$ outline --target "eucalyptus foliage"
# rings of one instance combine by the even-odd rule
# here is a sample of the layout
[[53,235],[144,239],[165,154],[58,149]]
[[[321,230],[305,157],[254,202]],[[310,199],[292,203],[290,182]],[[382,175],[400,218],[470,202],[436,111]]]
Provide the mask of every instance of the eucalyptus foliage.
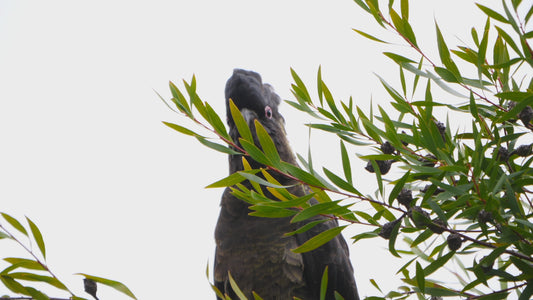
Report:
[[[374,42],[388,44],[401,42],[412,50],[407,53],[386,52],[382,54],[399,66],[399,81],[393,84],[379,78],[390,99],[390,104],[369,113],[357,106],[352,99],[345,101],[336,100],[323,79],[319,68],[316,82],[318,95],[312,97],[306,85],[291,68],[293,99],[286,103],[316,119],[309,127],[339,137],[339,158],[343,164],[343,173],[337,174],[324,166],[321,171],[314,169],[312,162],[299,155],[301,168],[281,161],[271,139],[258,122],[255,127],[260,145],[255,144],[249,129],[237,109],[232,107],[231,112],[241,136],[240,147],[231,140],[220,118],[207,102],[203,102],[196,93],[196,79],[184,83],[185,93],[171,82],[172,102],[179,112],[210,132],[207,137],[179,124],[164,123],[181,133],[192,136],[207,147],[228,154],[242,154],[265,165],[264,169],[238,172],[210,185],[210,187],[231,187],[234,194],[251,205],[252,215],[262,217],[291,217],[294,223],[321,213],[359,227],[366,231],[353,237],[354,243],[367,238],[387,239],[390,254],[402,258],[406,263],[397,272],[403,283],[392,291],[382,291],[375,280],[371,280],[378,295],[367,299],[400,299],[415,295],[419,298],[457,296],[473,299],[504,299],[510,296],[529,300],[533,294],[533,167],[532,135],[533,127],[533,51],[530,45],[533,31],[526,31],[533,12],[529,1],[509,0],[476,6],[487,16],[486,23],[471,29],[471,40],[468,44],[450,48],[437,21],[434,26],[439,57],[433,57],[422,48],[409,21],[409,1],[353,0],[375,20],[380,30],[394,34],[390,41],[384,38],[385,34],[373,34],[357,29],[353,30]],[[310,187],[319,205],[307,205],[308,197],[294,197],[271,176],[271,172],[280,173]],[[293,251],[298,252],[310,251],[325,243],[346,227],[342,226],[322,233]],[[377,190],[374,195],[363,195],[354,174],[375,173]],[[374,149],[374,154],[357,156],[368,163],[364,171],[352,168],[353,153],[369,148]],[[451,264],[458,265],[463,272],[452,272],[451,282],[442,282],[436,274]],[[265,185],[277,199],[267,199],[259,186]],[[446,94],[450,101],[434,101],[435,91]],[[453,126],[459,119],[468,121],[464,127]],[[254,188],[248,189],[240,183],[250,180]],[[309,223],[296,232],[306,231],[315,224]]]

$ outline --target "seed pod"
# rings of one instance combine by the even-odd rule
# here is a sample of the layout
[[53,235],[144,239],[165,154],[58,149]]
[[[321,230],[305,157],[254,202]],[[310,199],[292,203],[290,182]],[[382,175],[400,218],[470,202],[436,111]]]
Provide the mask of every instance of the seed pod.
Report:
[[[378,160],[376,162],[379,168],[381,174],[383,175],[387,174],[390,170],[391,166],[394,161],[395,160],[388,160],[384,161]],[[374,173],[375,171],[373,166],[371,162],[369,161],[366,166],[365,169],[371,173]]]
[[402,189],[400,193],[398,194],[397,198],[398,202],[408,208],[410,207],[412,200],[413,202],[412,191],[408,189]]
[[392,154],[394,153],[396,149],[390,144],[391,143],[387,141],[380,146],[381,151],[385,154]]
[[453,251],[455,251],[459,249],[461,247],[462,243],[462,239],[460,235],[458,234],[452,233],[447,237],[447,241],[449,249]]
[[84,288],[85,292],[86,292],[92,296],[97,300],[98,300],[97,295],[96,297],[97,288],[97,284],[94,280],[87,278],[85,278],[83,279],[84,283]]
[[394,220],[396,221],[389,222],[383,225],[378,235],[385,239],[389,239],[396,224],[397,224],[398,220]]
[[409,209],[409,210],[408,214],[411,219],[416,227],[420,229],[427,227],[427,225],[431,222],[430,219],[429,214],[420,207],[418,206],[414,206]]
[[523,122],[524,126],[527,126],[533,118],[533,110],[530,106],[526,106],[518,115],[518,118]]
[[507,162],[510,156],[508,149],[504,147],[499,147],[497,151],[497,159],[502,162]]
[[446,225],[444,221],[438,218],[437,218],[433,220],[432,221],[432,222],[428,224],[428,228],[433,232],[439,234],[440,234],[444,232],[444,228],[446,228]]
[[522,145],[513,151],[511,155],[514,154],[515,154],[522,157],[526,157],[532,154],[532,144],[528,145]]
[[492,213],[487,211],[483,209],[481,210],[480,210],[477,217],[478,217],[479,222],[484,224],[487,223],[491,223],[493,220]]

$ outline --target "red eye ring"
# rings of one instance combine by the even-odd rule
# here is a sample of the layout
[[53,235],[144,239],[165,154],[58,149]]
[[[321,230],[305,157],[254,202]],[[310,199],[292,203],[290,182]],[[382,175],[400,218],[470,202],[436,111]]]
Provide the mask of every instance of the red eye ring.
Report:
[[271,119],[273,115],[272,110],[270,106],[266,106],[265,109],[265,116],[269,119]]

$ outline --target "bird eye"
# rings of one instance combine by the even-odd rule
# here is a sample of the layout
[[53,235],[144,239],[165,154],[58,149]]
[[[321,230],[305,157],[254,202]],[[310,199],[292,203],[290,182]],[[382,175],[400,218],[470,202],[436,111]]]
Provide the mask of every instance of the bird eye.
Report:
[[273,118],[271,117],[273,116],[271,107],[267,106],[265,108],[265,116],[269,119]]

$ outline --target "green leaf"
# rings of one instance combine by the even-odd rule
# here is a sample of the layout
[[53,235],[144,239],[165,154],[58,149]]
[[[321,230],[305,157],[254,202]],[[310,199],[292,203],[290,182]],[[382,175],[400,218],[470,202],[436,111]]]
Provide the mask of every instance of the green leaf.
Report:
[[252,291],[253,297],[254,295],[254,300],[263,300],[263,298],[262,298],[258,295],[257,295],[255,291]]
[[253,137],[249,127],[246,121],[238,108],[231,99],[229,100],[230,110],[231,116],[234,122],[241,137],[245,140],[253,143]]
[[218,115],[210,105],[206,101],[205,108],[206,106],[206,111],[209,118],[208,120],[209,124],[211,124],[217,133],[228,140],[231,140],[231,138],[227,132],[224,124]]
[[337,186],[342,189],[358,195],[362,195],[353,185],[347,182],[343,179],[330,171],[324,167],[323,168],[324,173],[331,181],[331,182]]
[[515,52],[517,54],[521,57],[523,57],[523,55],[522,53],[511,36],[504,30],[497,26],[494,26],[498,32],[498,33]]
[[532,92],[531,92],[509,91],[511,92],[503,92],[495,94],[495,96],[496,96],[503,99],[511,100],[516,102],[520,102],[525,100],[533,96],[533,92]]
[[519,300],[526,300],[531,299],[531,297],[533,294],[533,280],[529,280],[526,287],[522,292],[519,298]]
[[383,293],[382,291],[375,280],[374,279],[370,279],[371,284],[380,292]]
[[18,294],[29,295],[30,295],[26,288],[21,284],[6,274],[0,274],[0,280],[4,285],[6,287],[13,292]]
[[388,42],[384,41],[373,36],[362,31],[355,29],[351,29],[362,36],[374,41],[382,43],[388,44]]
[[325,300],[326,296],[327,289],[328,283],[328,266],[326,266],[323,273],[321,281],[320,294],[320,300]]
[[331,210],[335,209],[339,207],[338,202],[339,201],[334,201],[336,202],[329,202],[319,203],[306,208],[303,210],[299,212],[291,219],[291,223],[296,223],[310,218],[316,216],[320,214],[327,214],[331,212]]
[[169,82],[169,86],[173,97],[172,101],[175,103],[177,108],[181,111],[188,115],[189,117],[193,117],[191,109],[184,96],[181,92],[176,86],[175,84],[170,81]]
[[283,168],[285,170],[291,175],[304,182],[308,184],[309,185],[314,186],[320,188],[325,188],[325,185],[321,182],[315,177],[309,173],[303,170],[298,167],[288,163],[282,162]]
[[389,193],[388,203],[392,205],[393,202],[397,197],[405,185],[405,184],[410,176],[410,170],[402,176],[395,185],[390,194]]
[[96,282],[110,287],[128,296],[133,299],[137,299],[133,293],[123,284],[117,281],[112,280],[100,277],[90,275],[83,273],[77,273],[74,275],[80,275],[92,280]]
[[11,237],[9,235],[1,231],[0,232],[0,239],[8,238],[9,240]]
[[347,151],[345,146],[342,140],[340,140],[341,154],[343,169],[345,177],[348,183],[349,183],[353,186],[352,180],[352,176],[351,165]]
[[293,69],[292,68],[290,69],[292,77],[300,91],[302,91],[304,94],[305,99],[310,100],[311,98],[309,93],[305,85],[301,79]]
[[416,277],[417,285],[421,292],[424,293],[425,293],[425,282],[424,271],[421,266],[419,262],[417,260],[416,265]]
[[323,103],[323,95],[322,88],[323,84],[321,72],[321,67],[320,65],[317,74],[317,88],[320,104],[322,107]]
[[226,146],[216,143],[207,140],[207,138],[199,136],[196,136],[197,140],[202,144],[216,151],[232,155],[241,155],[242,153],[236,151]]
[[[31,296],[33,299],[38,300],[50,300],[50,298],[46,295],[40,291],[32,287],[25,287],[27,291]],[[72,298],[74,299],[72,300],[78,300],[76,299]]]
[[503,6],[507,17],[508,24],[510,24],[517,33],[520,34],[521,32],[521,31],[513,16],[511,12],[508,8],[506,2],[503,0],[502,1]]
[[280,218],[289,217],[295,215],[297,212],[293,210],[289,210],[289,209],[270,206],[256,205],[255,205],[248,207],[253,211],[248,214],[251,216],[267,218]]
[[478,76],[481,80],[481,74],[483,70],[483,65],[485,64],[487,47],[488,43],[488,36],[490,28],[490,18],[487,18],[487,19],[484,30],[482,39],[479,46],[477,61],[478,72]]
[[318,220],[310,222],[306,224],[294,231],[287,233],[284,234],[284,236],[291,236],[293,235],[302,233],[307,231],[319,224],[320,224],[330,220],[327,219],[320,219],[322,220]]
[[477,3],[475,4],[488,16],[494,19],[504,23],[509,24],[509,22],[507,19],[497,12],[487,7]]
[[435,23],[436,27],[437,37],[438,49],[441,60],[442,64],[443,63],[447,70],[453,74],[457,81],[455,82],[460,82],[461,78],[461,76],[459,70],[456,65],[453,61],[450,56],[450,53],[439,28],[437,23]]
[[27,281],[43,282],[51,285],[59,289],[63,290],[68,291],[67,287],[55,277],[48,276],[35,274],[26,272],[11,272],[13,273],[9,273],[10,278]]
[[433,235],[433,232],[431,230],[427,229],[421,234],[409,245],[411,248],[415,247],[426,240]]
[[444,80],[448,82],[456,83],[459,82],[457,78],[452,72],[445,68],[438,67],[434,67],[435,72]]
[[379,24],[383,27],[385,27],[382,20],[381,13],[379,8],[379,4],[378,0],[365,0],[366,4],[367,4],[370,11],[370,12],[378,23]]
[[304,243],[300,246],[292,250],[293,252],[298,253],[302,253],[310,251],[315,249],[321,246],[337,236],[347,225],[344,226],[334,227],[327,230],[313,237]]
[[228,274],[230,282],[231,287],[235,293],[237,297],[241,300],[248,300],[247,298],[239,287],[231,275],[230,271],[228,271]]
[[401,35],[411,43],[417,48],[419,48],[418,47],[415,35],[407,19],[403,18],[402,18],[398,15],[394,9],[391,9],[389,13],[390,13],[391,19],[395,27]]
[[260,163],[266,165],[271,165],[272,163],[258,147],[254,144],[247,141],[240,137],[239,141],[241,145],[251,158]]
[[441,267],[451,258],[452,258],[455,253],[455,251],[451,251],[445,255],[440,257],[428,265],[424,270],[424,274],[426,277],[428,276],[437,270]]
[[383,52],[383,54],[391,59],[398,64],[409,63],[414,63],[416,62],[412,60],[403,56],[394,53],[388,52]]
[[398,234],[401,223],[402,222],[396,222],[395,226],[394,226],[389,239],[389,251],[393,256],[397,257],[401,257],[398,253],[395,248],[395,244]]
[[268,133],[259,121],[256,118],[255,123],[256,133],[264,153],[268,160],[272,163],[274,167],[279,168],[280,166],[281,159],[279,155],[275,145],[273,141]]
[[382,78],[378,75],[377,76],[380,80],[380,81],[386,90],[393,99],[399,102],[404,102],[406,101],[398,91],[397,91],[393,88]]
[[526,14],[525,19],[524,17],[525,23],[527,23],[529,22],[529,20],[533,14],[533,5]]
[[38,270],[42,271],[46,269],[39,263],[37,261],[24,258],[20,258],[10,257],[8,258],[4,258],[4,261],[8,262],[14,266],[15,267],[11,269],[22,268],[34,270]]
[[371,12],[367,5],[365,5],[365,3],[361,0],[354,0],[354,2],[362,8],[369,13],[371,13]]
[[5,213],[1,213],[1,214],[6,221],[17,230],[23,234],[27,236],[28,236],[28,232],[26,230],[19,221],[9,215]]
[[44,259],[46,260],[46,250],[43,238],[41,233],[39,229],[32,220],[30,220],[27,216],[26,218],[33,236],[36,243]]
[[241,171],[237,172],[242,176],[251,181],[259,183],[261,185],[269,187],[278,188],[284,188],[287,186],[283,186],[275,184],[274,184],[260,177],[253,174]]
[[170,128],[175,130],[186,135],[195,136],[201,136],[196,133],[186,128],[176,124],[162,121],[162,123]]
[[408,20],[409,16],[409,5],[408,0],[401,0],[401,9],[402,19],[407,20]]
[[[232,186],[245,180],[245,179],[246,178],[241,175],[240,176],[240,172],[237,172],[232,174],[205,187],[208,188],[216,188]],[[250,173],[255,174],[260,171],[258,170],[254,170],[252,171],[245,171],[248,172],[252,172]]]

